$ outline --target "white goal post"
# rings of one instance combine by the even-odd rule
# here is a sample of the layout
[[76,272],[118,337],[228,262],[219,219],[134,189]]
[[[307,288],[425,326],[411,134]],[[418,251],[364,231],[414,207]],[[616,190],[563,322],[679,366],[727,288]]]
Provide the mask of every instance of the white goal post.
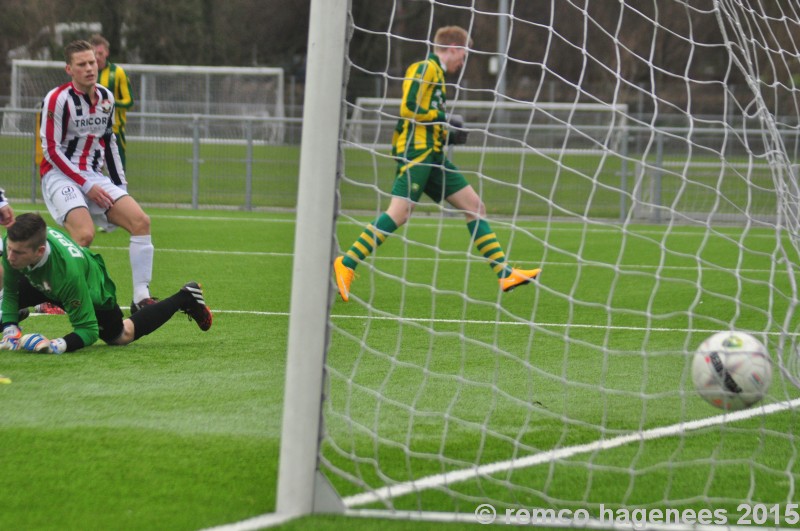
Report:
[[[347,0],[312,0],[296,235],[277,514],[240,523],[235,529],[255,529],[277,519],[327,511],[371,518],[619,529],[795,528],[800,521],[797,487],[800,476],[800,314],[800,190],[795,163],[800,152],[800,7],[795,1],[740,0],[501,3],[491,12],[473,3],[391,1],[385,19],[354,11]],[[448,112],[464,111],[471,142],[446,151],[485,203],[491,234],[514,267],[542,267],[537,281],[504,294],[458,208],[422,199],[412,219],[376,244],[377,224],[388,203],[396,168],[388,147],[406,66],[431,54],[438,26],[463,25],[473,39],[463,71],[447,76]],[[691,372],[693,354],[703,339],[720,330],[740,330],[758,337],[771,353],[774,377],[763,402],[739,412],[716,410],[695,393]],[[351,249],[364,253],[345,304],[332,277],[333,259]],[[383,86],[383,97],[353,96],[359,86]],[[487,77],[483,68],[499,55],[500,71]]]

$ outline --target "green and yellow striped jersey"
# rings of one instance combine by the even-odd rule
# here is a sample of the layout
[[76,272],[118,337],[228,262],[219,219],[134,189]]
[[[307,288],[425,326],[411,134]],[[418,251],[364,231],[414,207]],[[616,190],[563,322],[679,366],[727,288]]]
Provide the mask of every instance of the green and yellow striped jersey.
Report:
[[429,150],[440,152],[445,143],[446,133],[444,125],[446,118],[445,106],[446,102],[445,74],[438,57],[434,54],[430,54],[427,59],[413,64],[407,69],[403,84],[403,93],[399,119],[393,136],[393,156],[409,159]]
[[126,121],[126,116],[127,110],[133,106],[134,102],[132,95],[130,82],[122,68],[115,64],[108,62],[105,68],[98,74],[98,83],[112,91],[114,95],[115,103],[115,113],[113,127],[113,132],[118,135],[121,128],[124,132]]

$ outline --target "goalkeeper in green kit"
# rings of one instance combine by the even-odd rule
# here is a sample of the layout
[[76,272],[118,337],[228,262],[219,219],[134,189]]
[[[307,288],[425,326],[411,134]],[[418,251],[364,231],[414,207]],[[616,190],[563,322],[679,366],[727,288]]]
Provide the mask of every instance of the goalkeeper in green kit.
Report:
[[498,279],[500,290],[507,292],[535,280],[541,272],[540,268],[525,270],[511,267],[496,235],[485,218],[485,207],[479,195],[443,152],[446,144],[465,144],[467,139],[467,131],[463,129],[463,120],[456,115],[448,116],[446,112],[446,92],[445,73],[455,74],[463,67],[471,40],[466,30],[458,26],[446,26],[438,29],[434,37],[433,51],[425,60],[412,64],[407,70],[404,78],[400,117],[394,132],[392,154],[397,161],[397,166],[390,203],[386,211],[366,227],[347,251],[334,261],[334,275],[342,301],[348,301],[356,267],[401,226],[406,223],[423,193],[437,203],[444,199],[466,216],[467,229],[478,252],[486,259]]
[[[0,349],[59,354],[74,351],[94,343],[98,338],[111,345],[124,345],[152,332],[161,326],[179,311],[186,312],[204,332],[211,327],[212,315],[205,303],[200,285],[194,282],[186,283],[175,295],[143,308],[125,320],[116,299],[116,287],[107,272],[102,257],[80,246],[65,234],[54,228],[47,227],[42,217],[34,213],[19,215],[3,240],[4,295],[2,305],[2,320],[3,334]],[[37,333],[22,335],[18,321],[18,309],[42,303],[50,302],[64,308],[74,330],[63,337],[51,340]]]

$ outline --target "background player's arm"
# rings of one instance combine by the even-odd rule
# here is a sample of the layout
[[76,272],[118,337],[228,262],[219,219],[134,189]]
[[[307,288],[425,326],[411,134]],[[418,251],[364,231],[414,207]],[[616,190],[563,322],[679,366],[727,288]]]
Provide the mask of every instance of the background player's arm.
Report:
[[123,69],[118,67],[116,72],[115,83],[117,86],[115,89],[115,105],[122,109],[130,109],[134,104],[130,82]]

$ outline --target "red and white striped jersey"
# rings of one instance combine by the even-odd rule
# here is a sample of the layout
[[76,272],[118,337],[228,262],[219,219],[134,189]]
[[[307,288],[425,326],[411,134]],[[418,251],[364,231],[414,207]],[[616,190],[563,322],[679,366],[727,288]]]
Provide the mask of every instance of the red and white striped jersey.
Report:
[[125,182],[124,173],[112,128],[113,124],[114,100],[113,94],[103,86],[96,84],[97,103],[92,105],[88,94],[81,92],[69,82],[50,91],[44,99],[39,135],[42,143],[43,157],[40,167],[40,177],[54,168],[70,178],[82,187],[87,182],[80,172],[90,171],[100,173],[105,165],[110,178],[117,185]]

